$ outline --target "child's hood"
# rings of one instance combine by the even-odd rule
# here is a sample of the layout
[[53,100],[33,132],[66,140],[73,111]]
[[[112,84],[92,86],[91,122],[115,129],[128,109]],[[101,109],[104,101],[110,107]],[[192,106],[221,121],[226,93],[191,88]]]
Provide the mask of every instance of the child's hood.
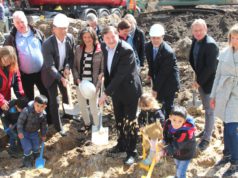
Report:
[[195,121],[193,117],[191,116],[187,116],[186,121],[182,127],[178,129],[174,129],[171,125],[171,130],[170,131],[172,132],[181,131],[192,130],[190,129],[194,130],[195,128]]

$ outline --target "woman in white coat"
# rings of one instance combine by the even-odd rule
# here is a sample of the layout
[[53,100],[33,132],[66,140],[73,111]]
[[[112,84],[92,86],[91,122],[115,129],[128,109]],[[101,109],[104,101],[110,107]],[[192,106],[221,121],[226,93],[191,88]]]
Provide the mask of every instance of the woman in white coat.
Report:
[[235,24],[230,30],[228,34],[228,38],[229,46],[222,51],[219,56],[219,63],[217,68],[216,75],[213,86],[211,94],[211,99],[210,103],[211,107],[215,109],[215,115],[221,119],[224,123],[224,149],[223,153],[224,155],[223,159],[218,164],[225,164],[231,161],[231,166],[225,173],[223,176],[231,176],[238,172],[238,111],[238,52],[238,24]]

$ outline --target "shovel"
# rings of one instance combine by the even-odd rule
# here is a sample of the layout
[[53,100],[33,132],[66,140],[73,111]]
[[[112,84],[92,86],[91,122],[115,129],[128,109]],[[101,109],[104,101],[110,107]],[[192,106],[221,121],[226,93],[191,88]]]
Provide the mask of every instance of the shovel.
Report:
[[[93,124],[92,129],[92,139],[91,139],[93,144],[98,145],[104,145],[108,144],[108,137],[109,133],[108,135],[109,130],[108,127],[103,127],[102,124],[103,107],[104,106],[100,106],[99,123],[99,125],[98,126],[94,126]],[[102,96],[103,88],[103,80],[102,78],[101,90],[101,94]]]
[[[63,103],[63,109],[65,113],[65,114],[72,115],[72,116],[79,115],[80,109],[79,111],[79,106],[78,104],[74,105],[73,105],[72,101],[72,97],[71,92],[72,94],[70,86],[70,82],[68,82],[66,89],[67,89],[67,93],[69,101],[69,104]],[[69,78],[68,81],[70,81]]]
[[192,105],[195,106],[196,106],[196,90],[192,89]]
[[41,147],[40,156],[36,159],[35,164],[35,166],[37,169],[44,168],[45,164],[45,159],[43,157],[44,147],[44,143],[43,141]]

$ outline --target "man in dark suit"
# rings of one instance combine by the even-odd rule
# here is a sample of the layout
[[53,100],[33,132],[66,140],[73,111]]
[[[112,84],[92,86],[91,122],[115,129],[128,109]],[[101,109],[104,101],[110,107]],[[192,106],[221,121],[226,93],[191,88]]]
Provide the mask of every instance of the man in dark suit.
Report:
[[164,27],[160,24],[154,24],[150,29],[150,39],[151,41],[147,43],[145,47],[146,57],[148,62],[149,68],[148,76],[152,81],[153,85],[152,92],[153,96],[162,104],[162,109],[165,115],[165,119],[168,119],[171,110],[173,106],[175,95],[179,88],[179,73],[177,64],[177,60],[174,52],[172,49],[163,39],[165,32]]
[[102,33],[103,39],[105,43],[102,46],[103,53],[105,57],[104,74],[105,79],[104,81],[105,89],[104,93],[99,100],[100,105],[104,103],[108,96],[112,97],[113,106],[117,129],[119,133],[118,141],[117,145],[110,150],[110,153],[117,153],[126,151],[127,155],[126,159],[124,161],[125,164],[130,165],[134,163],[137,155],[136,148],[137,137],[136,120],[136,115],[138,100],[142,92],[142,88],[138,72],[136,66],[135,56],[132,47],[127,43],[123,41],[119,40],[118,32],[114,27],[110,26],[103,28]]
[[215,41],[211,36],[207,35],[207,27],[206,22],[202,19],[197,19],[192,23],[191,30],[192,28],[193,39],[191,48],[189,61],[196,75],[196,80],[193,84],[194,88],[199,90],[200,95],[205,111],[205,126],[203,134],[200,142],[198,148],[202,151],[208,147],[210,139],[214,126],[214,113],[210,106],[210,95],[213,83],[215,76],[218,60],[217,62],[217,58],[219,53],[219,49]]
[[137,25],[137,24],[136,20],[132,14],[126,14],[124,18],[125,19],[126,19],[130,22],[131,26],[131,30],[130,34],[133,40],[134,49],[137,53],[140,63],[141,68],[142,67],[144,66],[145,54],[145,35],[142,29],[140,29]]
[[50,107],[50,112],[52,119],[54,125],[57,131],[63,136],[67,135],[63,129],[58,109],[59,107],[59,100],[57,99],[58,93],[57,86],[62,94],[62,99],[64,103],[68,103],[69,100],[66,87],[68,83],[67,79],[70,73],[70,69],[72,69],[73,60],[74,56],[74,41],[73,36],[67,33],[69,22],[67,17],[63,14],[58,14],[54,17],[53,24],[53,29],[54,35],[50,36],[42,45],[42,51],[44,59],[43,69],[41,75],[44,86],[46,87],[49,95]]

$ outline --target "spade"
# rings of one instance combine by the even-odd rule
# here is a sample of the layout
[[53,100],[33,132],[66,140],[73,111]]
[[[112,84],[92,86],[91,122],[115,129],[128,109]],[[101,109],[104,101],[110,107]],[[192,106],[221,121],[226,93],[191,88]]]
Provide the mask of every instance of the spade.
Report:
[[40,156],[36,159],[35,164],[35,166],[37,169],[44,168],[45,164],[45,159],[43,157],[44,147],[44,143],[43,141],[41,147]]

